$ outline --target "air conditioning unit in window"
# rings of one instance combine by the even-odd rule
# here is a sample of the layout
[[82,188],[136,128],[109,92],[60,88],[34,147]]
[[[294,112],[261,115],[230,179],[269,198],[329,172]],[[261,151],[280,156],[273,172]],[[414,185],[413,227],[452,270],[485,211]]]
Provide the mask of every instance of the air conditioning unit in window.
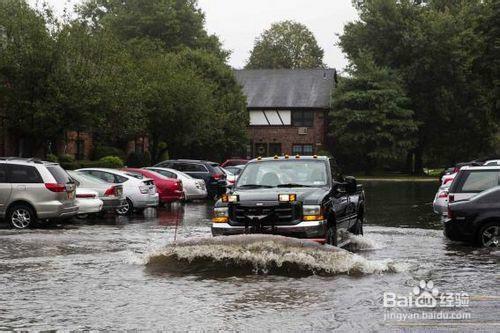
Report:
[[308,128],[306,127],[299,127],[298,130],[298,134],[301,135],[307,135],[308,131]]

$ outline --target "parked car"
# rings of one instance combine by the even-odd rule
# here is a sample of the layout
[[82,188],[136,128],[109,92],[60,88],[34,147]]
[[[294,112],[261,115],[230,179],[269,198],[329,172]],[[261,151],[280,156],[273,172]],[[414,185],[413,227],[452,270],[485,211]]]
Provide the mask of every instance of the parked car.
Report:
[[198,179],[194,178],[189,175],[182,172],[174,169],[154,167],[144,168],[158,173],[164,176],[169,178],[178,179],[182,181],[184,193],[184,199],[187,200],[203,199],[207,197],[207,192],[206,188],[205,183],[202,179]]
[[445,215],[447,213],[448,205],[449,186],[450,184],[442,186],[440,186],[435,196],[433,203],[433,211],[437,214],[441,215]]
[[208,194],[210,198],[218,196],[226,192],[226,176],[218,163],[200,160],[192,160],[182,159],[180,160],[169,160],[161,162],[155,165],[155,167],[169,168],[181,171],[195,178],[204,179]]
[[87,168],[77,170],[75,171],[93,176],[112,184],[121,184],[123,187],[123,191],[125,198],[123,206],[116,210],[119,215],[128,215],[135,211],[142,212],[145,208],[158,206],[159,202],[159,197],[153,179],[145,178],[140,179],[136,176],[115,169],[99,168]]
[[103,201],[99,199],[97,192],[89,189],[76,187],[76,203],[78,207],[78,211],[77,218],[83,219],[87,218],[91,214],[96,214],[102,211],[103,205]]
[[483,191],[499,185],[500,177],[500,166],[482,166],[476,167],[466,166],[460,170],[452,183],[449,190],[449,203],[467,200]]
[[125,168],[121,170],[130,173],[136,173],[148,178],[153,179],[156,186],[159,197],[160,203],[169,203],[182,200],[184,198],[183,185],[182,181],[180,179],[170,178],[163,175],[152,170],[143,169],[135,168]]
[[355,234],[363,234],[364,208],[364,191],[354,178],[341,176],[334,160],[324,156],[286,157],[260,158],[250,161],[240,175],[233,189],[216,202],[212,222],[212,234],[216,236],[249,233],[269,233],[317,240],[333,245],[338,245],[339,230],[348,230]]
[[123,193],[123,185],[119,184],[113,184],[111,185],[106,181],[82,172],[68,171],[68,173],[75,182],[78,188],[82,188],[96,192],[99,199],[103,202],[103,206],[101,212],[106,213],[115,212],[125,204],[125,197]]
[[226,169],[221,167],[226,176],[226,185],[229,186],[233,186],[235,183],[237,179],[237,176],[233,174],[233,173]]
[[226,167],[240,165],[245,165],[250,160],[246,159],[229,159],[227,160],[221,164],[221,167]]
[[223,168],[223,169],[228,171],[232,173],[233,175],[238,176],[244,168],[244,165],[238,165],[234,166],[228,166]]
[[487,166],[500,166],[500,159],[496,159],[498,160],[489,160],[487,161],[482,165]]
[[[449,239],[457,241],[462,241],[474,243],[484,247],[500,247],[500,186],[495,186],[480,193],[468,199],[450,203],[449,208],[448,216],[444,223],[444,230],[445,234]],[[487,176],[482,174],[483,179],[493,175],[495,171],[489,171]],[[466,178],[478,176],[470,175]],[[466,185],[467,179],[464,183]]]
[[78,211],[78,207],[75,201],[75,192],[76,186],[64,169],[58,164],[34,159],[8,158],[1,158],[0,163],[0,217],[5,218],[14,228],[25,229],[33,226],[38,222],[50,219],[63,219],[70,218],[76,215]]

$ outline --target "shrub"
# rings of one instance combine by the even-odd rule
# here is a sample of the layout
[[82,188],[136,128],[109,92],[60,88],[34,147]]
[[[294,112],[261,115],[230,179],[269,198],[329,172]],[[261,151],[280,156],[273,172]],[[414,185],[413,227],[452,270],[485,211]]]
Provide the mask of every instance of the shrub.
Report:
[[107,168],[122,168],[124,165],[123,161],[120,157],[116,156],[107,156],[100,158],[96,163],[98,167]]
[[59,161],[58,157],[56,155],[52,154],[47,154],[45,160],[49,162],[53,162],[58,163]]
[[93,158],[94,160],[98,160],[104,157],[112,156],[116,156],[123,160],[126,156],[124,151],[118,148],[109,146],[96,146],[93,152]]
[[74,156],[67,154],[62,154],[64,155],[59,155],[58,159],[60,163],[71,163],[75,161],[75,160]]

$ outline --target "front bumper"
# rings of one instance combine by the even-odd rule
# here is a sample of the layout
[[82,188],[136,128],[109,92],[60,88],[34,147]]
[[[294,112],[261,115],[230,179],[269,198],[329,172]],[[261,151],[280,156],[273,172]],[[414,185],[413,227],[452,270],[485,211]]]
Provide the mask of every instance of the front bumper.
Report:
[[[304,221],[294,225],[274,225],[274,230],[271,226],[267,228],[261,233],[289,236],[301,238],[320,238],[324,237],[327,223],[326,219],[319,221]],[[212,236],[233,235],[250,233],[250,228],[246,228],[243,226],[233,226],[227,223],[212,223]]]

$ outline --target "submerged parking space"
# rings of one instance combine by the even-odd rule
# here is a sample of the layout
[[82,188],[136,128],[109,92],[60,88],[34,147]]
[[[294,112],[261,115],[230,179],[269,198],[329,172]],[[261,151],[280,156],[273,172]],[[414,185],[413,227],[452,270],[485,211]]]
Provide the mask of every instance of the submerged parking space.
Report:
[[[49,225],[36,229],[17,231],[2,225],[0,232],[0,284],[2,288],[0,329],[103,329],[208,330],[231,329],[266,330],[277,327],[291,331],[308,329],[356,331],[412,327],[445,329],[476,328],[493,331],[497,327],[499,299],[498,251],[477,248],[447,241],[440,230],[440,221],[432,214],[431,201],[437,185],[433,183],[404,183],[392,184],[372,182],[365,184],[367,195],[367,223],[364,236],[352,236],[352,245],[347,252],[327,254],[320,248],[299,248],[285,241],[275,240],[257,246],[239,243],[222,245],[210,240],[210,218],[213,202],[176,203],[159,209],[148,208],[141,214],[130,216],[110,216],[103,219],[75,220],[70,223]],[[465,308],[447,310],[461,311],[469,316],[467,320],[399,320],[393,313],[412,314],[412,309],[401,307],[392,312],[384,306],[384,293],[410,294],[421,280],[430,281],[441,291],[452,294],[466,292],[470,297],[470,305]],[[180,246],[187,240],[193,243],[189,246]],[[196,239],[209,239],[203,244]]]

